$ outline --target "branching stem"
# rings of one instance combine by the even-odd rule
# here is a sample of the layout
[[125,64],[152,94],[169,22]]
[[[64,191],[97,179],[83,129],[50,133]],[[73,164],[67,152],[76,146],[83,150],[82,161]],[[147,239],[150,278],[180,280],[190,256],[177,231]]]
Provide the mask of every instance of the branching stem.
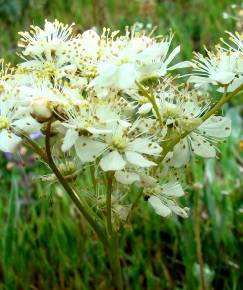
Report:
[[145,97],[149,100],[152,105],[156,115],[160,123],[162,124],[163,121],[162,120],[161,113],[160,115],[159,109],[157,105],[156,101],[153,95],[150,95],[144,87],[138,82],[136,82],[137,85]]
[[69,184],[59,170],[56,165],[52,157],[51,150],[50,138],[51,134],[51,130],[52,120],[50,120],[47,125],[46,132],[46,136],[45,140],[46,150],[47,160],[50,167],[58,179],[75,204],[87,221],[95,231],[101,240],[106,246],[107,242],[107,238],[105,234],[105,232],[102,226],[95,220],[93,218],[90,214],[88,210],[83,206],[80,199],[75,191],[71,188]]
[[[243,85],[241,85],[234,91],[230,93],[223,96],[220,101],[219,101],[206,113],[201,117],[202,122],[204,122],[213,115],[218,112],[219,109],[228,101],[234,96],[243,90]],[[170,140],[168,144],[168,142],[166,142],[163,149],[162,154],[158,160],[159,162],[163,161],[166,156],[168,152],[172,151],[175,145],[178,143],[193,131],[196,128],[192,128],[194,129],[186,131],[182,134],[178,134],[174,139],[175,140]]]

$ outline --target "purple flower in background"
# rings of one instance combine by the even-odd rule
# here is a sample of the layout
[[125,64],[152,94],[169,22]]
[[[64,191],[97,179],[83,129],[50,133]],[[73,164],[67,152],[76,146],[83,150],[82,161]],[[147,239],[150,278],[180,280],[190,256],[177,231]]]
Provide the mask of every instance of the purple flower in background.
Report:
[[13,159],[12,154],[8,152],[4,152],[4,155],[8,160],[12,160]]
[[31,139],[34,140],[35,140],[41,137],[42,136],[44,135],[39,131],[40,132],[33,133],[35,134],[30,134]]
[[[41,137],[42,136],[44,135],[39,131],[33,134],[30,134],[31,139],[34,140],[35,140]],[[9,152],[3,152],[5,157],[9,160],[12,160],[13,158],[13,154]]]

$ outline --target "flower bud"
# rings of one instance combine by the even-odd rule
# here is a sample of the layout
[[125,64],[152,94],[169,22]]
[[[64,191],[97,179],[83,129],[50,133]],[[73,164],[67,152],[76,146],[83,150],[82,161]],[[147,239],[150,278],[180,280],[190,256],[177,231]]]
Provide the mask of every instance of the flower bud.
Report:
[[202,124],[202,119],[200,118],[193,118],[191,119],[187,119],[181,120],[181,124],[183,128],[187,131],[191,131],[198,127]]
[[49,104],[47,98],[43,97],[34,98],[36,99],[31,102],[31,113],[34,118],[39,122],[44,122],[50,119],[53,113],[49,106]]

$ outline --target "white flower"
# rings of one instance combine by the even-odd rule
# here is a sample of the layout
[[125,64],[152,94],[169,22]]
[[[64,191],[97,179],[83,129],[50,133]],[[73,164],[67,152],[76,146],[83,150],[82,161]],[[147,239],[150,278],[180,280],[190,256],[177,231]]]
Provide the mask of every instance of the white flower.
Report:
[[153,156],[158,156],[162,149],[159,145],[152,141],[148,138],[134,137],[129,135],[132,135],[132,131],[128,131],[120,126],[116,126],[111,134],[107,134],[105,140],[108,145],[107,149],[111,151],[101,158],[100,164],[101,168],[105,171],[110,171],[123,170],[127,162],[133,165],[140,167],[151,167],[157,164],[144,158],[142,154],[145,154]]
[[166,38],[160,42],[156,43],[145,49],[137,55],[136,60],[138,75],[138,82],[148,78],[158,77],[165,76],[167,72],[176,69],[188,67],[191,64],[188,62],[181,62],[176,64],[172,66],[169,66],[174,59],[180,52],[180,46],[178,46],[168,55],[169,50],[173,37],[171,34],[170,37]]
[[[128,122],[120,120],[118,114],[110,108],[108,104],[105,105],[97,100],[92,101],[82,100],[79,104],[79,109],[73,108],[66,111],[66,118],[64,118],[64,122],[62,124],[67,130],[63,141],[62,148],[64,152],[69,150],[73,145],[78,146],[79,143],[83,141],[84,136],[104,134],[111,133],[112,131],[111,127],[114,122],[122,123],[125,127],[130,125]],[[91,140],[88,140],[93,144],[95,143]]]
[[167,217],[173,213],[180,216],[184,218],[188,218],[189,209],[186,207],[183,208],[178,205],[175,198],[183,196],[184,194],[183,190],[181,186],[178,182],[170,182],[163,185],[164,186],[157,185],[157,186],[146,191],[144,192],[151,195],[148,200],[148,201],[152,206],[157,214],[163,217]]
[[192,65],[194,69],[194,74],[189,78],[189,82],[195,83],[196,86],[201,86],[210,83],[216,85],[222,86],[229,85],[237,76],[243,72],[243,67],[242,54],[235,52],[229,52],[222,49],[218,49],[215,54],[207,51],[209,57],[205,57],[198,53],[195,54],[196,58],[192,61]]
[[208,102],[203,100],[202,102],[197,99],[198,94],[193,90],[184,89],[180,90],[173,85],[165,82],[166,83],[156,88],[157,93],[154,95],[157,106],[160,119],[153,108],[152,112],[155,118],[161,122],[160,127],[160,133],[162,139],[166,139],[166,134],[176,131],[176,133],[181,134],[186,131],[190,131],[196,127],[200,125],[201,121],[200,116],[207,110],[209,106]]
[[[42,80],[48,77],[50,81],[54,80],[55,81],[59,81],[63,79],[68,79],[72,82],[73,79],[78,77],[74,77],[77,70],[77,66],[74,64],[70,64],[68,59],[67,59],[64,54],[62,57],[57,57],[52,59],[48,61],[43,58],[31,60],[27,60],[23,62],[18,65],[19,70],[25,73],[26,74],[31,73],[35,75],[40,80]],[[82,78],[79,79],[82,80]]]
[[165,75],[167,71],[189,66],[189,62],[182,62],[173,66],[169,66],[172,61],[180,51],[180,46],[176,47],[169,55],[168,53],[172,39],[172,36],[161,41],[157,42],[152,38],[145,36],[135,36],[131,33],[120,37],[108,39],[105,43],[104,47],[101,47],[101,56],[97,64],[97,77],[91,82],[90,86],[94,86],[97,93],[108,88],[111,90],[124,90],[134,88],[136,88],[136,81],[141,81],[148,78],[160,77]]
[[204,158],[216,158],[216,146],[217,142],[221,141],[230,135],[231,131],[231,120],[227,117],[216,116],[212,116],[204,122],[185,138],[178,143],[175,147],[173,151],[173,155],[168,154],[167,159],[168,164],[172,166],[179,167],[183,165],[188,163],[192,152],[197,155]]
[[72,31],[72,27],[74,24],[69,25],[65,25],[57,20],[56,19],[53,23],[45,20],[44,30],[37,26],[31,26],[30,32],[18,32],[21,36],[20,42],[19,46],[24,48],[23,53],[26,56],[30,56],[36,58],[43,58],[43,53],[46,60],[49,60],[56,56],[56,53],[63,49],[65,42],[71,38]]
[[28,110],[22,107],[18,107],[15,99],[8,98],[4,100],[1,96],[0,101],[0,150],[2,151],[9,152],[13,153],[17,145],[21,142],[21,138],[17,134],[18,130],[22,130],[28,133],[35,133],[40,130],[40,126],[29,114]]
[[[87,83],[89,79],[93,79],[96,75],[97,67],[97,62],[100,55],[100,36],[93,30],[86,30],[83,34],[76,37],[70,40],[67,45],[66,54],[71,62],[76,66],[79,72],[80,77],[86,78]],[[72,81],[72,77],[70,80]]]
[[[162,90],[154,96],[155,98],[164,128],[161,131],[162,139],[170,138],[170,134],[182,135],[186,132],[190,133],[174,147],[173,152],[168,153],[165,159],[166,163],[171,166],[179,167],[188,163],[190,159],[192,152],[204,158],[212,158],[216,157],[216,144],[230,135],[231,129],[231,121],[228,117],[212,116],[203,123],[201,117],[208,109],[210,105],[207,101],[202,100],[202,101],[197,100],[198,94],[194,91],[190,91],[186,89],[180,91],[172,86],[168,86],[166,89],[162,86]],[[157,118],[157,114],[153,111],[154,116]]]
[[127,163],[140,167],[150,167],[157,164],[143,157],[143,153],[144,154],[152,156],[157,156],[163,150],[159,145],[152,141],[148,138],[144,138],[133,136],[133,129],[126,128],[118,123],[118,124],[113,126],[112,132],[96,138],[84,137],[79,137],[79,142],[75,144],[77,154],[82,162],[89,162],[93,161],[102,154],[102,157],[100,161],[100,165],[103,171],[119,171],[125,168]]
[[43,29],[36,26],[31,26],[31,32],[20,32],[21,38],[20,46],[24,48],[22,55],[24,62],[19,65],[19,68],[27,72],[31,71],[37,74],[39,78],[48,77],[51,79],[59,80],[63,78],[72,78],[77,70],[77,65],[70,59],[74,56],[68,52],[68,48],[72,38],[72,28],[73,24],[69,26],[55,20],[53,23],[46,21]]

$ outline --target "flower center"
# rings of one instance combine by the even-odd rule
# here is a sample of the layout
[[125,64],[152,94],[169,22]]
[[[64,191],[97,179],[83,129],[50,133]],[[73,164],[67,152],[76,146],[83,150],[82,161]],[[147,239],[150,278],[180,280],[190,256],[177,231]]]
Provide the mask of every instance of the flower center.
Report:
[[127,138],[118,136],[115,136],[112,138],[111,145],[114,149],[123,150],[128,146],[128,142]]
[[0,130],[8,128],[9,124],[9,122],[7,118],[3,116],[0,116]]
[[162,114],[164,118],[176,118],[180,117],[181,113],[180,108],[173,104],[169,104],[169,103],[164,107],[163,112]]

